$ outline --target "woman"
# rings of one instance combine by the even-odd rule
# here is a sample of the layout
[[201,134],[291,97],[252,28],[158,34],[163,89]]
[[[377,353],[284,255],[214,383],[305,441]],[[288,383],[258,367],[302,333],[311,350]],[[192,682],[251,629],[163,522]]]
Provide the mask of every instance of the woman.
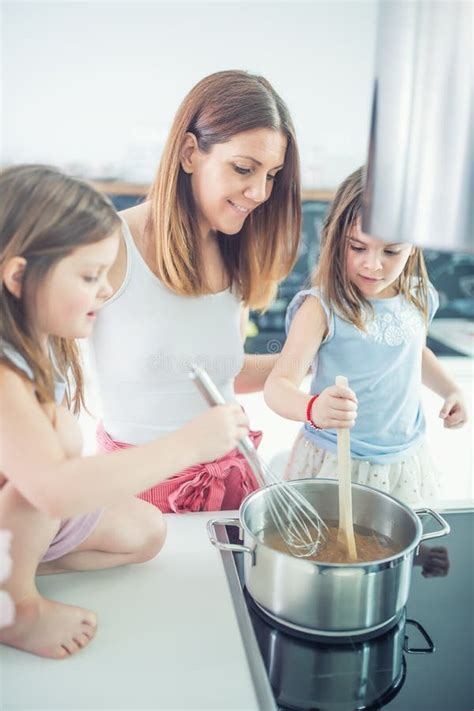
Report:
[[[243,344],[249,308],[265,308],[275,293],[277,282],[289,273],[297,253],[301,221],[299,161],[294,129],[285,104],[266,79],[241,71],[223,71],[206,77],[191,90],[177,112],[157,173],[146,202],[123,212],[122,242],[110,276],[114,294],[99,314],[94,335],[95,360],[105,417],[98,431],[99,447],[105,451],[143,443],[178,428],[208,407],[188,377],[191,362],[205,367],[227,400],[233,400],[236,393],[261,390],[274,361],[274,356],[244,356]],[[166,512],[174,512],[236,508],[257,483],[240,454],[234,450],[222,459],[185,470],[139,496]],[[262,434],[251,433],[256,445]]]

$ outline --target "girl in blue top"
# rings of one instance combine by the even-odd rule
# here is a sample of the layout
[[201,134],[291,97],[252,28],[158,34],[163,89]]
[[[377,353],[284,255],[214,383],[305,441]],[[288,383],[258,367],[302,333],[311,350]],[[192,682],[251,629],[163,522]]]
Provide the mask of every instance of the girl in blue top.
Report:
[[[421,385],[426,385],[444,400],[440,413],[447,428],[461,427],[468,417],[461,393],[444,371],[436,357],[425,345],[427,328],[438,306],[437,294],[429,282],[421,250],[408,243],[387,244],[362,232],[360,222],[363,192],[363,170],[359,169],[346,179],[338,189],[322,230],[320,259],[312,280],[312,287],[298,293],[288,307],[287,318],[288,337],[282,352],[265,386],[265,398],[270,407],[282,416],[305,423],[296,440],[287,466],[286,477],[293,479],[316,476],[335,477],[337,470],[337,428],[351,428],[352,480],[388,492],[410,504],[437,497],[438,481],[425,446],[425,421],[421,404]],[[310,397],[298,388],[311,365],[313,374]],[[337,374],[348,377],[349,389],[334,385]]]

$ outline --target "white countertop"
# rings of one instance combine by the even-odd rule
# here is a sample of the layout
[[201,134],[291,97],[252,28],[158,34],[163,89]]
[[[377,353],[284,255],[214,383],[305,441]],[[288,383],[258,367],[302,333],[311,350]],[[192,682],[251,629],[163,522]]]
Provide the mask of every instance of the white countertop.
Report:
[[[90,573],[73,573],[39,578],[40,590],[49,597],[96,610],[100,624],[95,639],[86,649],[63,661],[42,659],[11,648],[0,647],[0,708],[4,711],[88,710],[189,709],[253,711],[258,706],[220,554],[209,542],[206,530],[207,519],[221,514],[167,515],[168,539],[163,551],[150,563]],[[223,518],[232,512],[222,512]]]

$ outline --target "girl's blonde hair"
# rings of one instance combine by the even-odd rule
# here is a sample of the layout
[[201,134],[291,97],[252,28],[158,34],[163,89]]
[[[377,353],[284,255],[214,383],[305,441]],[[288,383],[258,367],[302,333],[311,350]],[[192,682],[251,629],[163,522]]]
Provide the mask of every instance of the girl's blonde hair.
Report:
[[[78,247],[97,242],[113,233],[120,226],[120,221],[110,201],[85,182],[65,175],[53,168],[39,165],[19,165],[0,172],[0,360],[23,376],[24,372],[13,365],[3,350],[5,346],[10,346],[23,356],[33,373],[36,396],[40,402],[54,402],[54,373],[51,359],[44,353],[34,334],[34,325],[28,319],[26,303],[33,305],[38,288],[54,265]],[[59,372],[66,379],[68,404],[77,412],[84,401],[83,380],[78,349],[75,341],[57,337],[50,337],[51,355]],[[23,275],[21,298],[14,296],[3,283],[3,271],[7,261],[16,256],[25,258],[27,264]],[[71,379],[74,384],[74,393],[72,396]]]
[[[335,311],[344,319],[355,324],[359,329],[364,329],[365,315],[373,312],[372,306],[357,287],[347,277],[346,263],[349,241],[348,236],[352,228],[356,226],[362,212],[364,187],[364,168],[361,167],[344,180],[338,189],[324,221],[321,232],[321,248],[319,260],[311,280],[312,285],[320,288]],[[428,276],[422,252],[419,248],[414,247],[402,273],[399,278],[398,291],[419,309],[426,323],[428,319]]]
[[288,274],[296,259],[301,227],[301,205],[299,159],[294,128],[287,107],[268,81],[262,77],[236,70],[218,72],[203,79],[189,92],[177,112],[161,161],[156,178],[150,190],[151,210],[146,232],[154,251],[154,271],[163,283],[176,293],[188,296],[196,296],[209,292],[197,247],[199,231],[190,175],[181,168],[181,152],[186,133],[193,132],[201,151],[208,153],[214,144],[227,142],[236,134],[254,129],[267,128],[282,132],[288,139],[284,166],[276,178],[271,197],[249,215],[237,237],[218,233],[218,242],[231,283],[245,303],[253,308],[266,306],[274,295],[278,281]]

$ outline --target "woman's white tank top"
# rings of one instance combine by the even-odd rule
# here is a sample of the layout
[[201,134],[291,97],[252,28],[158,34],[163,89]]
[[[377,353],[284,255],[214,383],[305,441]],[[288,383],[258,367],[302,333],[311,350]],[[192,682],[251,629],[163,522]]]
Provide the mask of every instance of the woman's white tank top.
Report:
[[186,297],[173,293],[151,272],[135,244],[127,224],[123,220],[123,237],[125,242],[127,267],[123,284],[99,312],[92,339],[91,360],[96,372],[103,409],[103,422],[105,430],[113,439],[132,444],[146,443],[180,427],[209,407],[188,376],[189,364],[196,363],[205,368],[227,400],[234,400],[234,379],[243,366],[244,352],[240,329],[241,301],[230,289],[217,293],[196,297]]

